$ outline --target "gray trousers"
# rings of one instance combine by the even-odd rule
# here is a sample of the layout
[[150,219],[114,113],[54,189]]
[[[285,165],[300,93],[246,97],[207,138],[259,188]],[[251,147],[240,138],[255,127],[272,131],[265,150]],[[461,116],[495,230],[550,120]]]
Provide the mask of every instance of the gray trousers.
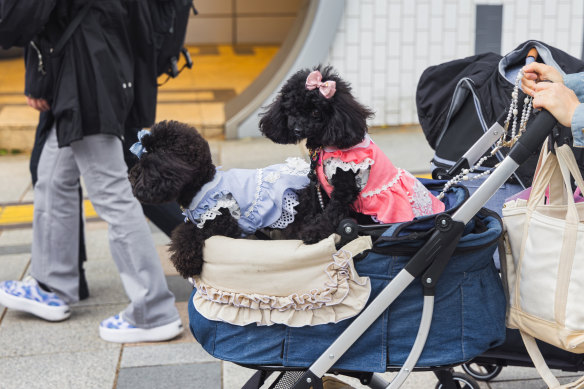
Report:
[[37,182],[34,189],[34,210],[31,276],[49,287],[68,303],[78,302],[79,274],[78,264],[80,216],[79,208],[78,178],[82,176],[89,197],[98,215],[108,223],[108,236],[111,253],[119,272],[126,293],[131,303],[123,312],[123,317],[132,324],[141,328],[149,328],[167,324],[178,319],[173,294],[169,291],[152,237],[140,204],[132,193],[123,156],[121,140],[115,136],[102,134],[87,136],[81,140],[72,143],[70,147],[58,148],[56,132],[54,126],[50,131],[40,157]]

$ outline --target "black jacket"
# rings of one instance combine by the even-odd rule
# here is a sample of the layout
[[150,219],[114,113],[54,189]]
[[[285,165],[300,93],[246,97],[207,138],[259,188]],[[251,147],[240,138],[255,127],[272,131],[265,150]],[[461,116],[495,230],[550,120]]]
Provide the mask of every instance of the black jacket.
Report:
[[[150,127],[155,120],[156,92],[157,87],[155,53],[152,38],[147,0],[94,0],[91,7],[58,55],[51,52],[63,34],[66,28],[89,0],[59,0],[46,27],[33,41],[26,54],[26,78],[25,93],[32,97],[48,99],[56,123],[59,146],[65,146],[90,134],[111,134],[121,138],[128,127]],[[39,54],[43,64],[39,66]]]
[[[460,157],[483,133],[483,128],[473,128],[469,122],[467,126],[461,126],[465,133],[460,135],[470,144],[450,143],[440,144],[446,132],[453,130],[452,119],[456,117],[456,109],[462,108],[462,102],[456,100],[462,96],[455,93],[461,79],[467,79],[473,90],[480,110],[479,114],[484,119],[487,129],[508,110],[514,84],[506,79],[503,72],[523,62],[530,48],[535,46],[540,52],[540,61],[552,65],[566,73],[576,73],[584,71],[584,62],[556,48],[539,41],[526,41],[504,56],[493,53],[485,53],[451,61],[427,68],[420,77],[416,93],[416,102],[419,120],[429,145],[436,150],[441,147],[451,148],[454,154]],[[517,177],[524,186],[530,185],[539,152],[535,154],[516,171]],[[525,95],[520,90],[519,100],[521,105]],[[582,154],[582,150],[574,150],[577,158]],[[474,95],[467,95],[465,99],[472,99]],[[578,160],[584,163],[584,155]],[[493,166],[486,162],[485,166]],[[506,155],[506,149],[501,152]]]

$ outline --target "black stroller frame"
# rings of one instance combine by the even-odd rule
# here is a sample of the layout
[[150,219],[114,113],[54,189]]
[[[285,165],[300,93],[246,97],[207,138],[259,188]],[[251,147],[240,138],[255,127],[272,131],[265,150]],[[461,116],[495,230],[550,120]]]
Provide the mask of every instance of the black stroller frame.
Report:
[[[308,369],[299,371],[286,379],[293,389],[315,389],[322,388],[322,377],[329,372],[337,373],[360,378],[362,383],[371,388],[399,388],[415,367],[424,347],[431,325],[434,306],[435,287],[458,242],[461,237],[465,226],[498,189],[532,153],[536,151],[550,133],[557,122],[547,111],[540,111],[529,124],[528,129],[516,143],[505,158],[480,187],[451,216],[445,213],[438,215],[435,220],[435,230],[430,237],[397,275]],[[339,372],[330,369],[355,342],[392,303],[417,277],[420,277],[424,292],[422,315],[417,335],[409,355],[398,373],[390,383],[374,373]],[[434,371],[440,381],[440,388],[457,388],[461,378],[453,380],[453,372],[449,366],[425,369]],[[293,370],[280,367],[267,367],[247,366],[259,370],[243,388],[259,388],[272,371]],[[365,231],[372,227],[345,224],[340,231],[345,238],[355,237],[359,231]],[[501,133],[505,130],[496,122],[491,131]],[[472,382],[465,382],[472,388]],[[272,387],[285,387],[277,385]]]

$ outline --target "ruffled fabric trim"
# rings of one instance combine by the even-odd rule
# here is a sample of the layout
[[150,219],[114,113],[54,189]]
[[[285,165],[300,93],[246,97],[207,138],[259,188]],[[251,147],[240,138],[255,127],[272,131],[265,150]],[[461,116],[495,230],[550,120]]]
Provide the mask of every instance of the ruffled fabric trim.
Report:
[[438,199],[414,176],[410,173],[402,169],[398,169],[398,174],[387,184],[376,190],[361,193],[362,198],[360,199],[364,205],[360,212],[374,216],[375,220],[382,223],[390,223],[401,222],[411,220],[416,217],[434,214],[444,211],[445,205]]
[[286,165],[282,169],[282,173],[286,174],[298,176],[305,176],[309,174],[310,170],[310,165],[304,160],[298,157],[288,157],[285,161]]
[[298,195],[291,189],[287,189],[284,193],[282,203],[282,212],[280,218],[275,222],[268,228],[285,229],[288,225],[292,223],[297,212],[295,208],[299,203],[298,199]]
[[333,260],[322,270],[326,273],[328,281],[322,286],[303,293],[295,293],[288,296],[272,296],[249,293],[241,293],[219,290],[210,285],[204,283],[198,276],[190,279],[197,290],[193,298],[194,306],[201,315],[210,320],[218,320],[237,325],[245,325],[254,323],[261,325],[283,324],[293,327],[334,323],[357,315],[364,307],[369,297],[371,289],[369,277],[360,277],[354,269],[351,253],[341,249],[332,256]]
[[197,215],[192,215],[194,219],[191,219],[191,222],[195,223],[197,227],[202,229],[206,221],[213,220],[222,213],[218,209],[224,208],[228,209],[231,215],[237,220],[241,217],[241,211],[239,206],[236,201],[230,193],[222,194],[220,192],[215,200],[217,202],[212,207],[206,208],[204,212]]
[[[280,172],[273,171],[266,174],[264,174],[264,169],[258,169],[257,174],[256,191],[255,189],[254,199],[251,204],[244,213],[244,217],[247,218],[254,212],[255,212],[258,204],[263,187],[263,183],[265,182],[273,184],[281,178]],[[309,171],[309,166],[307,162],[299,158],[286,158],[286,164],[280,169],[282,173],[291,175],[306,176]]]
[[344,162],[337,158],[331,158],[324,161],[324,165],[323,168],[326,179],[330,184],[332,179],[338,168],[346,172],[351,171],[356,174],[356,184],[360,191],[366,186],[369,179],[370,172],[370,168],[374,163],[373,159],[367,158],[360,163],[350,162]]
[[373,148],[370,147],[364,148],[355,147],[350,149],[345,150],[325,151],[322,156],[323,159],[326,160],[330,158],[335,158],[347,163],[354,163],[358,164],[368,159],[374,160],[374,155]]
[[412,189],[413,193],[411,194],[410,199],[412,206],[412,211],[416,217],[427,215],[434,213],[433,204],[430,192],[425,187],[422,183],[417,180],[412,176],[415,181]]
[[337,158],[332,158],[324,161],[324,168],[325,174],[328,180],[330,180],[334,174],[337,168],[339,168],[345,172],[350,171],[357,173],[360,171],[370,169],[368,168],[374,164],[374,162],[371,158],[367,158],[359,163],[351,162],[345,162]]

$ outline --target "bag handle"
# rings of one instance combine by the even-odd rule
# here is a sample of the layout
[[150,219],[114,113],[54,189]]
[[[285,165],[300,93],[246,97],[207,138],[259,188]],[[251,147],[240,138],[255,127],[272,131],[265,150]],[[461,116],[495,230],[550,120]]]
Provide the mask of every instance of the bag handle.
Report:
[[579,185],[580,189],[584,190],[584,182],[578,168],[571,150],[567,144],[556,148],[556,154],[547,151],[547,148],[542,148],[542,154],[546,153],[543,163],[534,179],[531,192],[527,202],[527,207],[529,212],[533,212],[537,206],[541,204],[546,192],[549,188],[549,203],[556,205],[567,205],[568,212],[566,216],[566,220],[572,223],[577,223],[579,219],[571,188],[570,175],[574,176]]
[[[556,152],[562,160],[564,166],[568,168],[571,175],[575,180],[580,193],[584,193],[584,181],[572,150],[568,145],[563,145],[556,148]],[[571,184],[567,191],[571,194]],[[568,183],[570,183],[569,178],[568,179]],[[562,163],[559,164],[562,166]],[[574,196],[567,196],[570,197]]]
[[546,384],[551,389],[580,389],[584,388],[584,376],[572,382],[562,385],[560,383],[554,375],[547,364],[534,338],[523,331],[519,330],[521,336],[527,351],[536,369]]
[[88,0],[81,10],[76,14],[74,18],[69,24],[61,37],[54,47],[51,55],[58,55],[62,50],[84,18],[95,1],[96,0]]
[[549,142],[545,141],[542,146],[538,159],[533,177],[535,178],[538,174],[544,161],[547,156],[549,152],[548,147],[548,143]]
[[[548,185],[545,194],[549,204],[549,200],[553,199],[554,203],[563,204],[563,188],[564,186],[560,171],[555,170],[552,176]],[[548,143],[547,141],[543,143],[538,159],[533,177],[534,182],[540,171],[543,164],[550,153],[548,149]],[[562,193],[561,199],[559,199],[557,195],[552,195],[555,193]]]
[[556,153],[558,160],[559,168],[560,168],[565,186],[565,194],[567,194],[567,198],[568,212],[566,216],[566,220],[575,224],[579,224],[579,217],[572,190],[570,177],[574,177],[577,184],[581,191],[584,187],[584,180],[583,180],[572,151],[568,145],[564,145],[556,148]]
[[555,171],[558,167],[558,163],[557,156],[550,152],[546,150],[542,149],[542,153],[546,153],[540,168],[533,180],[531,192],[527,201],[527,207],[530,212],[533,212],[538,205],[541,204],[546,191]]

